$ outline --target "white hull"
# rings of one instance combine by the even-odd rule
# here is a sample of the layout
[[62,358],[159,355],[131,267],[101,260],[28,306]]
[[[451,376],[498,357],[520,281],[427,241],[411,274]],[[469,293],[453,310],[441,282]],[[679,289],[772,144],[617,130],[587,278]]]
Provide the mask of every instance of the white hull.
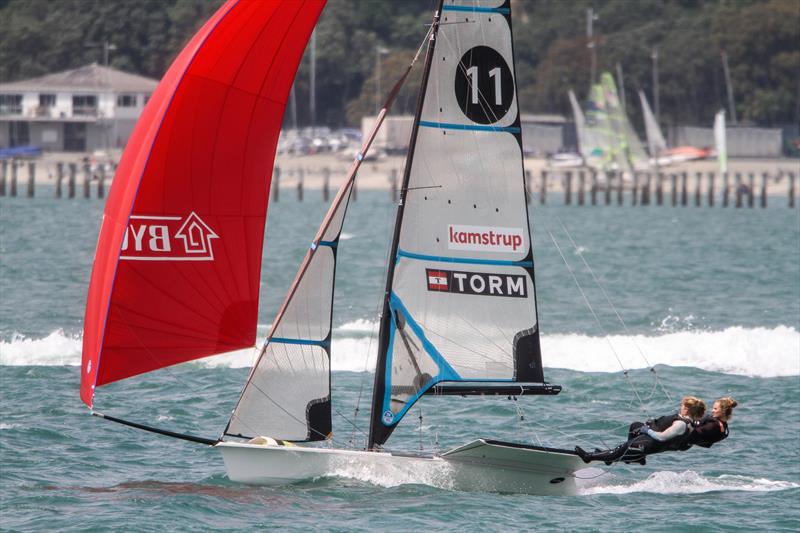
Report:
[[324,477],[341,476],[372,480],[391,478],[400,479],[400,483],[422,483],[453,490],[519,493],[542,495],[567,495],[576,493],[574,472],[586,466],[572,453],[495,443],[479,440],[436,456],[407,455],[353,450],[223,442],[216,445],[222,454],[228,477],[233,481],[256,485],[282,485]]

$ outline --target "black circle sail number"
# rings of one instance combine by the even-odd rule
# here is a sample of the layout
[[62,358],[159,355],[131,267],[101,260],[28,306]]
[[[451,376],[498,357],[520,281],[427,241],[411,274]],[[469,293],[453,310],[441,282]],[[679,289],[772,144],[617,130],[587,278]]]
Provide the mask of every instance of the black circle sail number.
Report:
[[462,57],[456,71],[455,82],[455,92],[457,101],[463,113],[472,121],[479,124],[493,124],[505,116],[512,104],[514,88],[510,68],[500,53],[494,49],[487,46],[477,46],[466,52]]

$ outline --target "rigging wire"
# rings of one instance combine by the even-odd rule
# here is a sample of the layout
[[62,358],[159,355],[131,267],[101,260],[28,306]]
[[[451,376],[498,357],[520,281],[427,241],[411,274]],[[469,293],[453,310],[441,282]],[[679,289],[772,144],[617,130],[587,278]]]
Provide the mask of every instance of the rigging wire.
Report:
[[655,367],[651,364],[641,348],[630,331],[626,323],[611,300],[607,292],[579,249],[575,241],[560,217],[555,216],[570,241],[573,247],[600,290],[619,321],[621,323],[626,334],[631,340],[646,364],[653,375],[655,380],[655,385],[649,397],[653,396],[655,388],[659,387],[670,402],[672,402],[672,398],[661,381]]
[[603,326],[592,306],[575,273],[567,261],[565,255],[551,231],[547,230],[548,234],[553,242],[567,269],[571,275],[583,299],[609,346],[623,372],[626,381],[637,400],[643,413],[650,417],[649,413],[641,397],[630,379],[629,372],[622,362],[610,339],[608,333]]

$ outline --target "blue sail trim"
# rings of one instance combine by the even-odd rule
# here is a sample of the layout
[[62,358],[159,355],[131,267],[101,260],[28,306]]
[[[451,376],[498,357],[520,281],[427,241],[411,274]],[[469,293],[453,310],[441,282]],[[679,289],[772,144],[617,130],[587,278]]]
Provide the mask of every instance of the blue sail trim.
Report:
[[312,340],[308,339],[296,339],[277,337],[272,337],[267,340],[271,343],[293,344],[300,345],[310,345],[319,346],[325,348],[330,348],[330,341],[325,340],[321,341]]
[[338,245],[338,240],[336,241],[324,241],[322,240],[318,242],[320,246],[337,247]]
[[476,125],[458,124],[427,121],[419,120],[419,126],[424,127],[443,129],[494,132],[506,132],[515,134],[519,134],[522,130],[518,127],[506,127],[482,125]]
[[464,12],[492,13],[510,14],[510,8],[497,8],[481,7],[465,6],[445,5],[442,9],[443,11]]
[[412,259],[445,263],[456,263],[471,264],[508,266],[533,267],[533,261],[520,261],[498,260],[448,257],[442,256],[435,256],[413,253],[398,248],[397,258],[404,257]]
[[[421,387],[419,391],[408,400],[403,408],[396,414],[391,413],[391,375],[394,339],[396,329],[395,320],[391,320],[389,336],[389,346],[386,357],[386,363],[384,379],[385,384],[382,423],[387,426],[396,425],[419,398],[434,385],[443,381],[464,381],[461,377],[444,358],[432,343],[428,340],[419,324],[415,321],[397,295],[392,291],[389,300],[390,311],[394,313],[400,312],[416,336],[422,343],[424,349],[439,368],[439,373]],[[387,422],[387,415],[391,416]]]

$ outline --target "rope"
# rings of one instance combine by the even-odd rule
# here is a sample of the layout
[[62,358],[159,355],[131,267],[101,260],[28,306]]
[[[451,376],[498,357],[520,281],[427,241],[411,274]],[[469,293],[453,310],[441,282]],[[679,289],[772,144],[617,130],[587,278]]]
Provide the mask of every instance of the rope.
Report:
[[[630,331],[627,325],[611,300],[607,292],[579,249],[573,238],[560,217],[556,216],[556,218],[573,246],[573,247],[600,290],[619,321],[622,325],[626,334],[631,340],[649,369],[653,373],[655,381],[654,389],[660,387],[665,396],[671,404],[672,400],[671,396],[661,382],[655,367],[651,364],[641,348]],[[654,391],[651,391],[651,398]]]
[[592,315],[598,327],[601,331],[617,361],[622,370],[626,380],[630,388],[640,405],[642,412],[650,417],[643,401],[630,379],[629,372],[623,364],[611,341],[607,332],[600,321],[573,270],[567,261],[561,249],[552,233],[548,230],[549,235],[573,279],[584,301]]

